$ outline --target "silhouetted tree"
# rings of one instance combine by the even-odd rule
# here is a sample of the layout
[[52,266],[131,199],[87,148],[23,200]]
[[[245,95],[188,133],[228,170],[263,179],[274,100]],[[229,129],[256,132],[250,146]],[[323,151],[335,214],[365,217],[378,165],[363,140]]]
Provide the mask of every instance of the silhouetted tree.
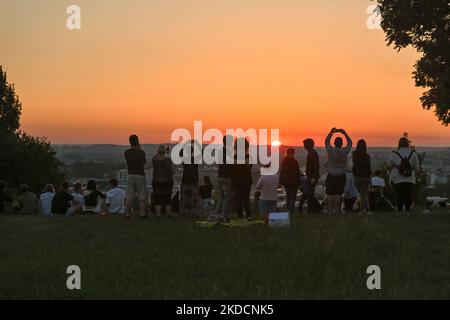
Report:
[[9,132],[15,132],[19,129],[20,125],[20,119],[22,107],[18,97],[15,93],[14,86],[7,82],[6,72],[3,72],[2,66],[0,66],[0,130],[2,133]]
[[6,74],[0,66],[0,156],[0,180],[4,180],[10,184],[16,186],[22,183],[26,183],[33,189],[37,191],[47,183],[59,183],[64,177],[61,169],[63,163],[56,158],[56,153],[51,146],[50,142],[45,138],[31,136],[20,130],[20,119],[22,107],[18,97],[15,93],[14,86],[7,82]]
[[381,27],[385,31],[387,44],[393,45],[398,51],[410,45],[423,55],[414,65],[415,69],[413,73],[416,86],[429,89],[422,94],[421,100],[423,108],[429,110],[434,108],[434,113],[441,123],[447,126],[450,121],[450,39],[450,6],[448,0],[377,0],[382,17]]

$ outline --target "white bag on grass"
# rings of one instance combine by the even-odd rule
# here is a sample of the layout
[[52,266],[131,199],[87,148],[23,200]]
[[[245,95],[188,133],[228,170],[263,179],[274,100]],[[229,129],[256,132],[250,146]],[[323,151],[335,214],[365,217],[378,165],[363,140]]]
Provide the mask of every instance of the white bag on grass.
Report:
[[268,225],[272,227],[288,227],[290,224],[290,217],[289,212],[271,212],[273,213],[269,213],[268,221]]

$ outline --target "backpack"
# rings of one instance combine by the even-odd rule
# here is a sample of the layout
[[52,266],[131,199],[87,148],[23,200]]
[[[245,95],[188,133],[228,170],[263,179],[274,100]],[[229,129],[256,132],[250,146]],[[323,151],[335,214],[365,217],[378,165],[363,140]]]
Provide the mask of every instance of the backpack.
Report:
[[408,157],[402,157],[401,154],[396,151],[392,151],[399,156],[401,160],[400,165],[394,165],[394,167],[396,167],[399,172],[400,175],[404,177],[409,177],[412,175],[413,171],[412,164],[411,166],[410,160],[415,151],[411,151]]

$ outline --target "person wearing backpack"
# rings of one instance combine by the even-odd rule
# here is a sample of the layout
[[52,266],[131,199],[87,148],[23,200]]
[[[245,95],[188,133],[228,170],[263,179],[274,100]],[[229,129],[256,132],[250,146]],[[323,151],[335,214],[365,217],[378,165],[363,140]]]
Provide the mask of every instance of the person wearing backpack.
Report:
[[389,159],[387,164],[390,171],[390,183],[392,183],[394,187],[397,201],[397,206],[398,214],[401,214],[405,210],[409,215],[412,205],[412,196],[413,188],[416,183],[416,178],[420,168],[420,164],[418,156],[416,152],[410,148],[409,141],[405,136],[399,139],[398,149],[393,151]]

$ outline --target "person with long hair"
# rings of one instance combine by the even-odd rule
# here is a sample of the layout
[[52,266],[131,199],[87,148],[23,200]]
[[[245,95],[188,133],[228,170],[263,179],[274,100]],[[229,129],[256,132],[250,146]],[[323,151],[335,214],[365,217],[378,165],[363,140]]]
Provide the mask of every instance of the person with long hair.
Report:
[[398,214],[400,214],[404,211],[409,214],[411,210],[413,188],[416,183],[416,178],[420,169],[420,165],[419,158],[416,152],[410,148],[410,144],[408,138],[402,136],[399,141],[397,150],[393,151],[387,163],[387,165],[390,170],[390,175],[389,179],[394,187],[396,196]]
[[47,184],[44,188],[44,192],[40,195],[39,199],[40,205],[40,211],[43,215],[48,216],[52,215],[51,206],[52,208],[52,201],[55,194],[55,189],[53,185],[51,184]]
[[360,213],[369,213],[368,196],[367,197],[371,176],[372,171],[371,164],[371,160],[370,156],[367,151],[367,147],[365,139],[360,139],[357,143],[356,150],[352,154],[354,183],[359,194],[360,200]]
[[99,191],[98,191],[96,182],[93,180],[89,180],[86,186],[86,188],[84,196],[84,209],[83,213],[93,214],[98,214],[102,213],[103,209],[103,204],[106,197],[104,194]]
[[152,158],[153,172],[152,186],[153,190],[152,200],[155,206],[156,216],[161,216],[162,208],[164,207],[166,216],[170,216],[172,213],[171,198],[172,194],[173,182],[173,174],[175,173],[175,169],[171,158],[166,156],[168,152],[168,148],[164,145],[160,145],[158,148],[157,154]]
[[[347,159],[352,147],[352,140],[346,132],[345,130],[341,129],[332,128],[326,138],[325,143],[326,150],[328,157],[327,166],[326,189],[329,213],[340,213],[342,202],[342,194],[343,196],[346,181],[347,163]],[[339,133],[343,134],[348,144],[343,148],[343,141],[341,137],[335,138],[333,147],[331,144],[331,138],[335,133]]]

